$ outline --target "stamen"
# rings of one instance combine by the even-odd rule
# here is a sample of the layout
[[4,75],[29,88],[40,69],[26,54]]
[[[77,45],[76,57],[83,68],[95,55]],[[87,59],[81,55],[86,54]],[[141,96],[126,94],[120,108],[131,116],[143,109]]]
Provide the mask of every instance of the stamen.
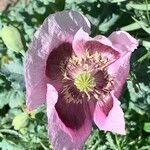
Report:
[[85,55],[81,56],[83,57],[72,56],[69,60],[65,70],[63,72],[63,83],[64,87],[62,93],[63,94],[65,98],[64,99],[69,103],[73,102],[74,103],[82,103],[84,99],[85,100],[89,101],[90,100],[97,100],[102,102],[99,102],[103,104],[106,103],[102,100],[102,97],[107,96],[110,92],[112,88],[113,82],[112,78],[109,76],[107,70],[105,66],[107,66],[107,60],[103,59],[100,54],[97,50],[94,54],[90,54],[90,53],[86,51]]

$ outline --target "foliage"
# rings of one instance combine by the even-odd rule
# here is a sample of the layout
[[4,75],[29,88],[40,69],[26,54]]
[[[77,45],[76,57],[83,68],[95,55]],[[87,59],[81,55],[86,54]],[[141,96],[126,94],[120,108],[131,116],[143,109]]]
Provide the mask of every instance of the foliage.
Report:
[[[94,127],[91,135],[84,148],[86,150],[129,150],[131,149],[150,150],[150,114],[149,116],[150,108],[150,2],[146,0],[85,0],[73,1],[67,0],[38,0],[34,1],[28,0],[21,0],[14,5],[9,6],[6,10],[0,13],[0,30],[5,26],[13,26],[16,30],[18,36],[17,40],[10,38],[8,43],[4,38],[6,31],[1,34],[0,43],[0,121],[0,148],[3,150],[43,150],[52,149],[48,141],[47,132],[47,120],[44,106],[30,113],[26,111],[25,102],[25,88],[24,83],[23,68],[25,52],[31,41],[35,31],[49,14],[66,9],[71,9],[76,10],[86,15],[92,24],[92,36],[99,34],[109,35],[112,31],[121,29],[129,32],[139,40],[140,44],[139,49],[134,52],[131,63],[131,69],[129,77],[121,98],[122,106],[125,113],[127,134],[126,136],[115,135],[111,133],[104,133],[95,127]],[[16,44],[20,44],[20,49],[16,48]]]

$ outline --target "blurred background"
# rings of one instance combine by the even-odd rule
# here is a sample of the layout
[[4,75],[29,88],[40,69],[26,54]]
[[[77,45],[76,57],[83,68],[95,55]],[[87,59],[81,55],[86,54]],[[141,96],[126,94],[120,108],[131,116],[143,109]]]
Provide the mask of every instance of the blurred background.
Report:
[[76,10],[82,13],[90,20],[92,26],[92,30],[91,36],[94,36],[98,34],[108,35],[115,30],[121,30],[128,31],[133,36],[139,40],[140,44],[139,48],[133,53],[131,61],[131,70],[121,98],[122,107],[125,113],[127,135],[125,136],[115,135],[111,133],[104,133],[95,127],[94,127],[91,135],[85,145],[84,150],[150,150],[150,0],[0,0],[0,149],[5,150],[48,150],[52,148],[48,141],[47,130],[47,119],[45,113],[45,105],[29,114],[26,110],[25,101],[25,90],[23,65],[25,53],[32,39],[34,33],[48,15],[58,11],[67,10]]

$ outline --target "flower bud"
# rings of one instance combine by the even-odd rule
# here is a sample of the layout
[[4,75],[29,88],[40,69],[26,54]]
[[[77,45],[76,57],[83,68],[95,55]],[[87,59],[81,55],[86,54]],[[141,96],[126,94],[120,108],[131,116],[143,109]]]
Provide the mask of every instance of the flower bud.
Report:
[[3,41],[8,49],[14,51],[18,53],[23,53],[24,46],[23,46],[20,33],[19,33],[18,29],[12,26],[4,26],[1,31],[1,36]]
[[28,123],[28,114],[26,113],[20,113],[20,114],[16,116],[13,120],[12,124],[16,130],[19,130],[26,127]]

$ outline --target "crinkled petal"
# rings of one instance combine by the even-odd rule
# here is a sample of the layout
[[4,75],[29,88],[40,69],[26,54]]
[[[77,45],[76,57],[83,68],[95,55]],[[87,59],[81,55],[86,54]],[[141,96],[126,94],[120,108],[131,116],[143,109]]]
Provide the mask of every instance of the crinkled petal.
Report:
[[37,107],[45,102],[46,98],[46,84],[48,80],[45,74],[46,62],[48,57],[52,50],[56,48],[61,44],[65,42],[72,42],[75,33],[76,33],[82,26],[85,31],[89,32],[90,30],[90,25],[87,19],[79,13],[74,11],[62,11],[64,12],[59,12],[49,16],[44,22],[42,26],[38,29],[34,36],[33,41],[31,44],[27,53],[25,70],[26,70],[25,76],[26,86],[26,103],[29,110],[35,109]]
[[114,46],[115,47],[119,49],[121,53],[129,52],[133,52],[137,47],[138,45],[138,41],[134,38],[128,33],[124,31],[115,31],[117,32],[113,32],[109,37],[109,38]]
[[118,98],[121,94],[121,93],[123,86],[125,83],[129,74],[130,66],[130,62],[131,52],[128,52],[128,53],[121,57],[113,63],[112,64],[108,66],[108,74],[113,77],[113,84],[115,95]]
[[91,38],[82,28],[75,34],[73,42],[73,49],[76,55],[78,56],[82,56],[87,50],[91,52],[91,53],[97,51],[101,53],[101,56],[111,62],[112,61],[115,59],[117,59],[119,57],[119,53],[115,47],[114,48],[111,42],[108,38],[105,37],[100,35],[95,37],[96,38]]
[[114,133],[123,134],[124,136],[125,132],[125,125],[124,114],[120,106],[120,101],[115,97],[113,93],[111,93],[111,98],[113,102],[113,106],[109,112],[108,116],[107,114],[106,116],[105,114],[97,102],[97,105],[95,109],[94,116],[94,121],[100,130],[109,131],[110,131]]
[[[91,131],[92,125],[92,117],[89,118],[88,114],[85,115],[87,115],[86,118],[82,117],[82,114],[84,117],[83,110],[78,109],[79,113],[75,112],[76,114],[73,115],[72,110],[73,109],[70,104],[70,111],[68,108],[66,113],[65,109],[66,105],[61,105],[62,108],[59,108],[61,113],[69,117],[69,113],[70,114],[70,118],[67,118],[68,120],[69,121],[73,122],[72,126],[64,121],[66,118],[62,118],[56,109],[56,105],[59,100],[58,94],[53,86],[49,85],[48,84],[47,93],[47,106],[48,126],[48,131],[51,142],[54,149],[57,150],[63,149],[66,150],[78,150],[82,149],[83,146]],[[74,119],[75,121],[77,116],[79,119],[77,119],[77,126],[74,124]],[[83,119],[83,123],[82,120],[80,122],[80,118]],[[77,127],[78,128],[76,129],[73,127]],[[94,108],[91,109],[94,110]],[[70,128],[72,127],[73,129]],[[80,113],[81,111],[81,115]]]

